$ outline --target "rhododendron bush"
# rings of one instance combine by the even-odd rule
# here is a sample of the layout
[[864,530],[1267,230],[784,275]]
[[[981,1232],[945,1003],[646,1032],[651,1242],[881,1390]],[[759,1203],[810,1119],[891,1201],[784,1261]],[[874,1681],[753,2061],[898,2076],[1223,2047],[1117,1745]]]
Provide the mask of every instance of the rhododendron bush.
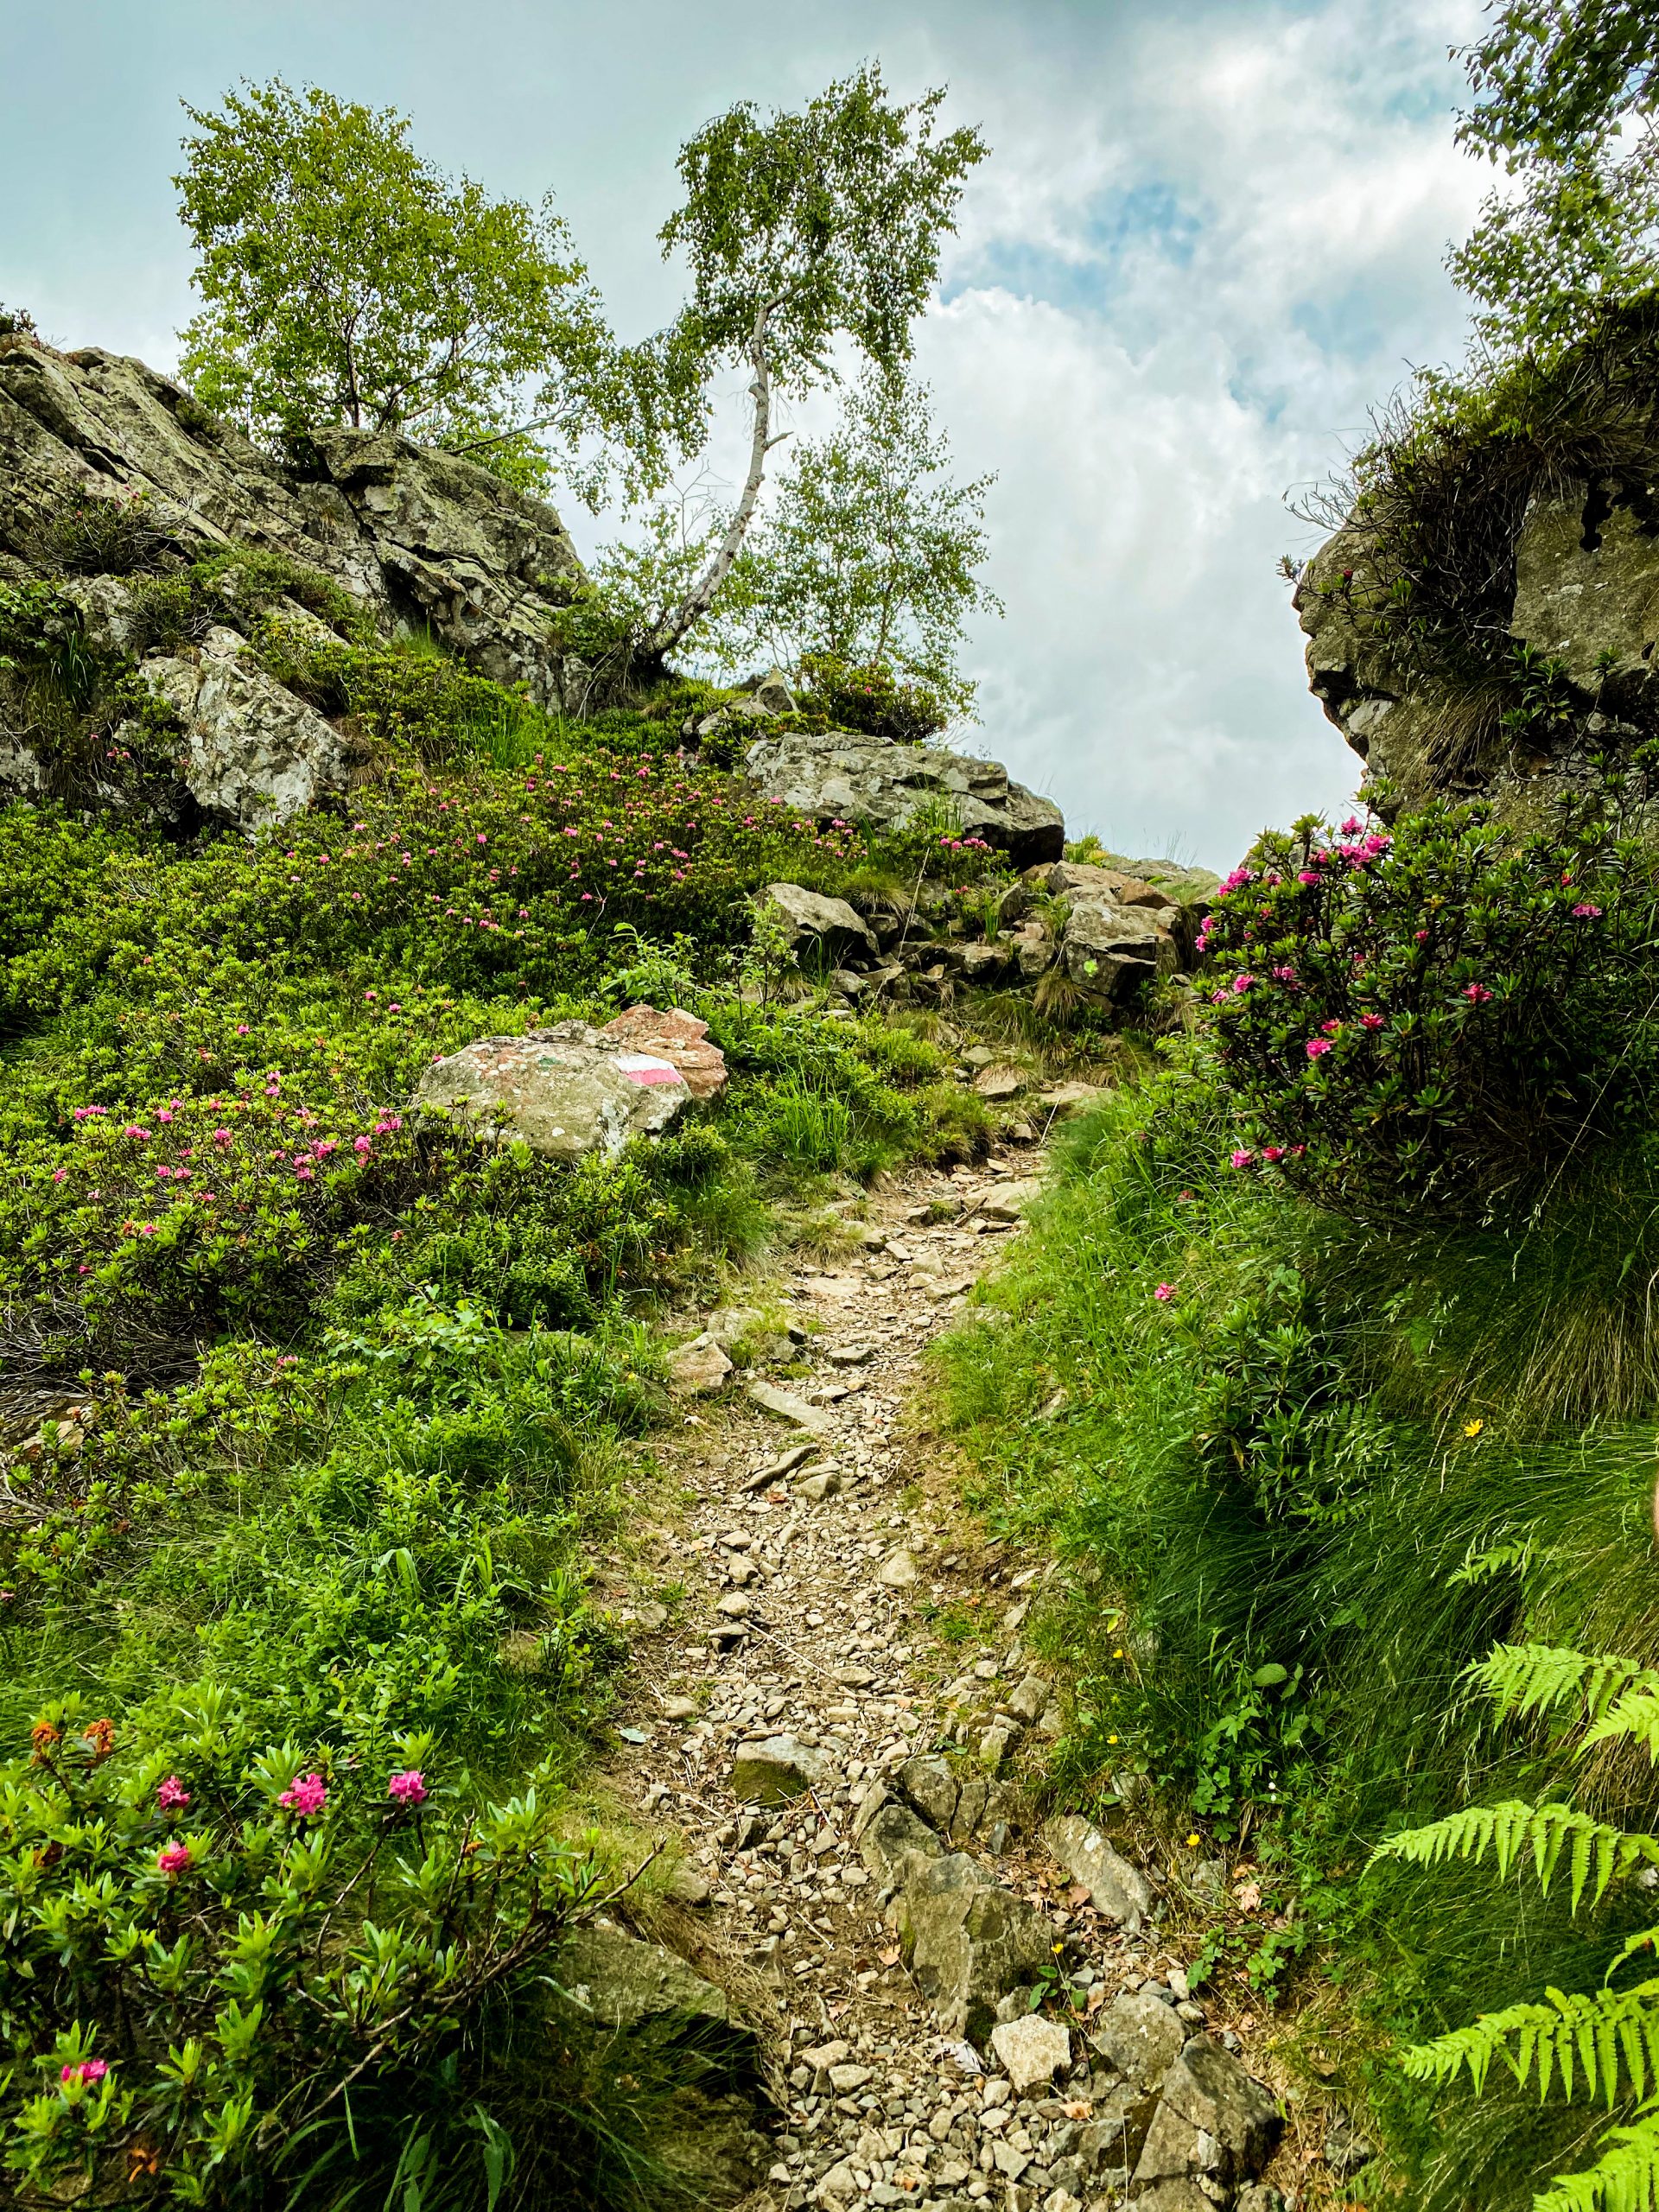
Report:
[[595,1907],[606,1878],[592,1846],[562,1841],[548,1777],[532,1774],[511,1801],[491,1805],[430,1771],[431,1738],[398,1738],[382,1762],[335,1760],[326,1747],[262,1745],[225,1689],[196,1685],[150,1721],[118,1726],[70,1695],[37,1717],[26,1750],[0,1768],[0,2166],[36,2201],[254,2202],[254,2180],[276,2174],[289,2190],[318,2158],[320,2136],[348,2125],[340,2094],[357,2083],[364,2123],[391,2081],[410,2110],[424,2074],[466,2072],[467,2022],[486,1999],[499,2010],[531,1988],[566,1929]]
[[1605,1137],[1649,1119],[1659,1035],[1650,1019],[1659,991],[1653,881],[1639,846],[1616,839],[1610,801],[1578,811],[1548,831],[1518,836],[1482,804],[1440,805],[1385,828],[1351,817],[1334,833],[1311,818],[1263,840],[1224,883],[1201,932],[1217,1071],[1241,1122],[1230,1165],[1239,1173],[1269,1173],[1337,1210],[1472,1217],[1572,1172]]

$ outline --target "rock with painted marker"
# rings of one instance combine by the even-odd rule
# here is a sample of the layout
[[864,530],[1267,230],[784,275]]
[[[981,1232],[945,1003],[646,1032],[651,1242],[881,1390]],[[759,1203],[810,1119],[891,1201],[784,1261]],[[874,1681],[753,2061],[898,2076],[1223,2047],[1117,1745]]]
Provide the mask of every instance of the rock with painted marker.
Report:
[[499,1143],[521,1141],[545,1157],[571,1160],[595,1152],[614,1158],[633,1138],[658,1134],[676,1118],[693,1095],[677,1067],[664,1056],[633,1050],[574,1020],[523,1034],[482,1039],[434,1063],[417,1086],[416,1106],[466,1118],[480,1134]]

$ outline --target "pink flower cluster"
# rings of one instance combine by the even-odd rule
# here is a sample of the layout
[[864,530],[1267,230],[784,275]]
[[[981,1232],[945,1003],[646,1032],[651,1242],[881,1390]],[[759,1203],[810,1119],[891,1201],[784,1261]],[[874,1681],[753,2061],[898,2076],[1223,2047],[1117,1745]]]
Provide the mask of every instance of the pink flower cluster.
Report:
[[60,2079],[63,2084],[92,2087],[103,2081],[109,2071],[107,2062],[100,2058],[92,2058],[82,2061],[66,2063],[61,2069]]
[[388,1794],[394,1800],[405,1806],[418,1806],[426,1801],[428,1793],[423,1773],[417,1770],[393,1772],[388,1781]]
[[327,1788],[321,1776],[314,1772],[297,1778],[277,1798],[278,1805],[300,1817],[310,1817],[320,1814],[325,1808],[327,1796]]

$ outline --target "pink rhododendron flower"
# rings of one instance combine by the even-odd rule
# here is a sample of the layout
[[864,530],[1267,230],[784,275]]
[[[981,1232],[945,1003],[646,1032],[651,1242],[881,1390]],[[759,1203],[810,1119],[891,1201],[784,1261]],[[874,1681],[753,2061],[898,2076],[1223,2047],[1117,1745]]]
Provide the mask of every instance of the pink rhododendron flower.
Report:
[[1168,1302],[1173,1300],[1175,1294],[1174,1287],[1166,1282],[1161,1282],[1155,1287],[1154,1294],[1154,1299],[1160,1302]]
[[1478,1005],[1490,1001],[1493,995],[1490,989],[1478,982],[1472,982],[1465,988],[1463,995],[1473,1004]]
[[1602,915],[1602,910],[1593,904],[1584,902],[1574,906],[1572,911],[1573,917],[1580,918],[1599,918]]
[[278,1798],[278,1805],[302,1817],[313,1816],[321,1812],[326,1804],[327,1791],[321,1776],[314,1772],[296,1779]]
[[1298,871],[1297,881],[1306,886],[1316,884],[1320,880],[1317,872],[1307,870]]
[[1382,1015],[1373,1012],[1362,1014],[1359,1018],[1361,1027],[1370,1031],[1374,1031],[1381,1028],[1385,1025]]
[[418,1770],[406,1770],[393,1773],[389,1778],[388,1793],[392,1798],[406,1805],[418,1806],[425,1801],[428,1794],[423,1774]]
[[191,1802],[191,1796],[184,1788],[181,1780],[176,1775],[166,1777],[156,1789],[156,1803],[159,1810],[168,1812],[184,1809]]
[[1243,995],[1253,986],[1256,980],[1254,975],[1247,971],[1240,974],[1234,978],[1231,987],[1232,992],[1236,995]]
[[1331,1040],[1323,1037],[1308,1039],[1305,1048],[1307,1058],[1316,1058],[1330,1052],[1333,1048]]
[[1284,1156],[1284,1148],[1274,1145],[1262,1147],[1262,1158],[1268,1162],[1276,1162]]
[[1236,1169],[1242,1169],[1249,1166],[1254,1162],[1255,1154],[1249,1149],[1240,1148],[1233,1151],[1230,1155],[1230,1166]]
[[82,2062],[66,2063],[61,2069],[60,2082],[66,2084],[77,2083],[88,2087],[94,2086],[105,2078],[108,2071],[108,2063],[100,2058],[92,2058]]
[[193,1863],[193,1855],[188,1844],[176,1843],[163,1847],[157,1854],[157,1869],[171,1878],[188,1870]]

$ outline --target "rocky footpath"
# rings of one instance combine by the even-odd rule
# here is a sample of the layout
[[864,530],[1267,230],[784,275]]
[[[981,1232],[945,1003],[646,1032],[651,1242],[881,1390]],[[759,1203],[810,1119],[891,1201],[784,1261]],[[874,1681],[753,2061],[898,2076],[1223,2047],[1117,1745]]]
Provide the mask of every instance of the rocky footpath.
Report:
[[[635,1638],[636,1669],[607,1786],[679,1855],[657,1908],[636,1907],[639,1924],[743,1999],[766,2050],[776,2109],[764,2116],[751,2212],[906,2205],[1015,2211],[1277,2212],[1288,2200],[1261,2181],[1282,2130],[1280,2105],[1249,2069],[1234,2031],[1194,1999],[1168,1922],[1166,1880],[1078,1815],[1036,1820],[1026,1778],[1062,1725],[1060,1692],[1023,1639],[1045,1573],[963,1532],[946,1471],[912,1433],[921,1354],[1014,1236],[1041,1185],[1018,1149],[973,1169],[911,1175],[849,1221],[844,1257],[796,1267],[768,1303],[683,1316],[672,1372],[687,1410],[662,1459],[687,1510],[640,1527],[629,1579],[601,1592]],[[956,1643],[937,1641],[918,1609],[969,1622],[980,1624]],[[1032,1099],[1052,1115],[1087,1089]]]

